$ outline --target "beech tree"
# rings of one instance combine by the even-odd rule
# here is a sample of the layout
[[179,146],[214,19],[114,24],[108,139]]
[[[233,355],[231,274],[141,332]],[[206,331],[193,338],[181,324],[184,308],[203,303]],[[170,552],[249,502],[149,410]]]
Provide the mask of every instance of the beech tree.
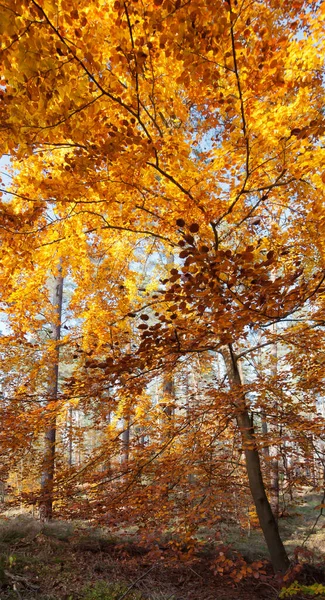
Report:
[[52,494],[55,466],[56,436],[57,421],[56,410],[56,403],[58,399],[59,371],[59,345],[61,337],[62,308],[63,294],[63,279],[59,265],[58,272],[54,279],[53,306],[55,319],[51,325],[52,329],[51,337],[53,341],[52,356],[49,357],[50,365],[49,371],[48,394],[49,412],[53,414],[45,435],[44,446],[45,444],[43,463],[41,477],[41,489],[40,512],[41,520],[46,521],[50,520],[52,516]]
[[[289,564],[265,490],[261,466],[262,435],[255,429],[254,414],[274,412],[263,382],[242,382],[238,365],[259,350],[277,343],[287,349],[286,396],[276,421],[291,430],[303,447],[302,426],[320,440],[325,428],[312,396],[322,386],[319,358],[323,340],[324,248],[324,77],[324,3],[300,1],[282,3],[277,0],[258,2],[175,0],[69,2],[4,0],[1,28],[1,152],[11,156],[12,184],[2,189],[5,196],[1,204],[3,305],[15,320],[15,336],[37,326],[40,290],[35,281],[45,281],[55,247],[61,259],[63,276],[68,270],[77,287],[70,306],[82,323],[65,341],[79,356],[73,377],[67,383],[64,399],[79,396],[85,411],[114,413],[116,421],[106,432],[106,441],[88,467],[98,466],[108,452],[114,455],[121,418],[131,427],[133,419],[147,428],[148,387],[161,373],[170,382],[181,371],[183,358],[198,354],[208,361],[222,355],[227,382],[215,389],[211,378],[201,405],[209,401],[221,412],[216,429],[221,440],[225,415],[229,436],[236,422],[245,456],[250,489],[275,569],[284,572]],[[133,486],[143,504],[140,474],[168,448],[164,472],[172,472],[180,457],[175,439],[194,425],[179,417],[159,441],[152,430],[150,449],[128,447],[127,470],[139,474],[122,487],[124,494]],[[159,267],[158,254],[174,253],[174,264],[165,269]],[[300,378],[302,356],[317,376]],[[156,265],[150,272],[150,282],[144,282],[143,267],[149,261]],[[303,411],[292,396],[298,389],[305,402]],[[21,282],[29,278],[28,294]],[[48,219],[48,206],[53,207],[53,218]],[[265,444],[275,444],[270,434]]]

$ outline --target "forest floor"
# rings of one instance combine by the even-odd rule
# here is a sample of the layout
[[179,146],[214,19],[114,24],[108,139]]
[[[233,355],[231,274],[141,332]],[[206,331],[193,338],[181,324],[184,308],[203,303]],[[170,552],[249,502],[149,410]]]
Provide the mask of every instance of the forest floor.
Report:
[[[105,530],[71,522],[56,521],[43,525],[28,514],[0,518],[0,600],[125,600],[201,600],[258,600],[278,598],[281,584],[273,575],[269,564],[264,562],[257,576],[252,574],[238,582],[234,582],[232,568],[223,576],[215,571],[215,561],[221,551],[236,564],[232,548],[241,553],[248,563],[267,559],[267,552],[260,531],[254,529],[247,533],[232,525],[222,527],[222,541],[202,543],[200,550],[192,555],[191,560],[181,549],[176,553],[170,550],[168,545],[149,549],[140,545],[135,535],[114,537]],[[320,511],[314,508],[321,503],[319,496],[308,494],[288,510],[288,514],[280,520],[281,533],[291,557],[293,557],[295,548],[305,545],[298,555],[300,559],[319,565],[325,557],[325,519],[322,514],[313,528]],[[310,596],[297,595],[292,598],[301,600]],[[318,595],[317,600],[325,597]]]

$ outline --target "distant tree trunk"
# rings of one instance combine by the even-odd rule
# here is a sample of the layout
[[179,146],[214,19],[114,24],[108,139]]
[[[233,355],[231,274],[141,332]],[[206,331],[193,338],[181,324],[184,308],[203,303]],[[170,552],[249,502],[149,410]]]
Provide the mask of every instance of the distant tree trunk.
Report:
[[[278,452],[278,446],[271,446],[266,445],[263,449],[263,453],[265,457],[269,470],[269,494],[272,511],[276,520],[278,520],[279,514],[279,462],[277,454]],[[264,410],[261,411],[262,427],[262,433],[266,441],[269,430],[267,422],[267,418]]]
[[[279,449],[278,445],[273,445],[270,449],[270,456],[271,460],[270,465],[270,502],[273,513],[276,520],[278,520],[279,514],[279,459],[278,455],[279,453]],[[278,348],[276,340],[272,345],[273,367],[273,374],[276,378],[278,371]],[[272,327],[274,335],[277,333],[277,325],[275,322]],[[278,403],[277,401],[274,408],[277,414],[278,411]],[[279,427],[276,423],[273,429]]]
[[270,502],[275,519],[278,520],[279,514],[279,462],[277,454],[277,447],[271,449],[271,453],[272,458],[270,468],[271,466],[270,473]]
[[228,375],[230,385],[238,389],[238,400],[236,404],[237,410],[236,419],[241,434],[250,489],[254,502],[259,520],[269,551],[273,567],[276,572],[285,572],[289,566],[289,560],[281,539],[279,533],[278,527],[265,491],[265,486],[263,480],[259,455],[256,442],[253,422],[251,418],[244,393],[241,389],[242,383],[236,358],[230,343],[222,352]]
[[[167,432],[170,433],[174,414],[175,392],[174,378],[171,373],[165,372],[163,376],[163,383],[162,388],[163,396],[161,404],[164,414],[168,418],[164,420]],[[172,252],[167,255],[167,260],[166,267],[169,269],[174,267],[174,256]]]
[[[174,425],[174,413],[175,391],[174,382],[172,374],[165,372],[163,376],[161,395],[159,402],[160,407],[162,411],[160,419],[159,418],[161,429],[161,441],[163,445],[172,438]],[[170,486],[170,480],[166,485],[162,492],[163,501],[168,501]],[[164,450],[165,455],[169,455],[170,448]]]
[[[112,473],[112,458],[111,454],[108,454],[105,460],[102,465],[102,470],[106,475],[106,477],[110,477]],[[111,425],[111,411],[109,411],[107,415],[106,420],[107,425]],[[107,439],[104,433],[104,444]]]
[[75,464],[79,467],[82,463],[83,458],[84,460],[84,437],[83,435],[81,440],[81,432],[80,432],[82,425],[82,416],[81,412],[78,408],[75,412],[75,426],[78,436],[77,438],[77,442],[75,454]]
[[174,409],[175,393],[173,377],[167,373],[164,377],[163,388],[163,410],[166,416],[171,419],[174,413]]
[[283,467],[284,479],[286,486],[287,492],[289,493],[290,501],[292,502],[294,498],[293,497],[293,492],[292,471],[290,461],[290,459],[287,454],[285,439],[282,444],[280,449],[281,451],[282,461]]
[[71,468],[73,464],[73,408],[70,406],[68,409],[68,466]]
[[[196,404],[197,400],[197,382],[194,373],[192,369],[187,369],[185,383],[185,403],[186,417],[189,424],[191,421],[191,416],[193,401],[193,396]],[[188,483],[191,485],[195,483],[195,475],[189,471],[188,478]],[[192,375],[195,388],[194,393],[191,393],[190,379],[190,375]],[[191,399],[192,397],[192,403]]]
[[123,430],[121,436],[122,444],[121,463],[124,471],[127,471],[128,467],[129,460],[130,446],[130,429],[129,418],[125,419],[124,418],[123,426]]
[[3,503],[5,502],[5,485],[3,481],[0,481],[0,502]]
[[260,411],[262,426],[262,431],[263,437],[265,441],[265,445],[263,447],[263,454],[268,462],[270,454],[269,450],[269,446],[266,444],[268,433],[268,428],[266,412],[265,412],[264,408]]
[[[52,517],[53,489],[53,485],[55,469],[56,420],[56,411],[54,407],[50,419],[48,428],[45,433],[44,442],[44,448],[41,479],[41,490],[39,506],[39,513],[41,521],[49,521]],[[56,402],[58,395],[59,357],[59,344],[61,333],[62,303],[63,293],[63,279],[60,267],[54,282],[53,304],[54,310],[54,319],[52,325],[52,334],[51,338],[54,343],[54,354],[49,369],[48,398],[48,404]]]

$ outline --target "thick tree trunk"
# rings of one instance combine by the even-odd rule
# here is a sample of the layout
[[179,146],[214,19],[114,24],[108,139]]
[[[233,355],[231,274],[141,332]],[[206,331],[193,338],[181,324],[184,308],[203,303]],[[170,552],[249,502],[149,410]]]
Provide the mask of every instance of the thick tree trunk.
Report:
[[[54,407],[53,415],[50,419],[49,426],[45,433],[44,442],[44,449],[41,478],[41,490],[39,506],[39,513],[41,521],[49,521],[52,517],[53,489],[53,485],[55,469],[56,420],[56,411]],[[55,344],[54,354],[49,367],[48,400],[49,405],[57,400],[58,392],[59,360],[59,344],[61,333],[62,303],[63,291],[63,278],[60,268],[56,277],[55,276],[53,299],[54,315],[54,320],[52,326],[52,339]]]
[[250,415],[244,394],[241,390],[242,383],[236,359],[230,344],[228,347],[223,348],[223,357],[225,362],[230,383],[233,387],[238,389],[239,398],[235,405],[237,409],[236,414],[237,423],[241,433],[246,466],[250,489],[254,502],[259,520],[268,548],[273,567],[276,572],[285,572],[289,566],[289,560],[281,539],[279,533],[277,523],[272,512],[270,504],[267,497],[263,480],[260,461],[252,419]]

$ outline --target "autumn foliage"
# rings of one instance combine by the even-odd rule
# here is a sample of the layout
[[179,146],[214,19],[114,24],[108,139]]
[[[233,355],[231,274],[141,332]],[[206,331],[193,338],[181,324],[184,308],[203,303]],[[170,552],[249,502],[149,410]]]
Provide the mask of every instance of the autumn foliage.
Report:
[[[1,479],[11,481],[19,470],[20,483],[16,492],[28,502],[53,501],[54,514],[91,519],[111,525],[136,524],[144,537],[159,536],[172,527],[189,546],[202,526],[217,529],[222,520],[234,520],[245,528],[255,507],[276,570],[285,570],[288,564],[275,523],[269,528],[268,495],[275,518],[279,510],[279,485],[289,496],[298,485],[321,487],[324,469],[324,422],[325,224],[324,3],[304,0],[223,1],[209,0],[110,0],[106,1],[4,0],[1,10],[0,149],[6,160],[1,188],[0,223],[1,232],[2,382]],[[59,285],[63,286],[63,303],[54,297]],[[48,447],[43,435],[55,430]]]

